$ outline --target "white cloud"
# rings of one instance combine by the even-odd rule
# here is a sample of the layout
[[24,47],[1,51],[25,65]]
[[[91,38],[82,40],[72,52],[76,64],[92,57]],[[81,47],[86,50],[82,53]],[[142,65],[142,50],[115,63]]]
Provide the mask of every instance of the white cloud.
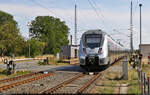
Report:
[[[49,7],[49,10],[42,8],[38,6],[31,6],[15,4],[0,4],[0,10],[8,12],[14,15],[16,20],[18,21],[20,26],[23,27],[27,28],[28,27],[25,25],[23,25],[32,19],[37,16],[51,15],[56,17],[60,17],[63,21],[64,19],[70,27],[71,28],[71,32],[73,32],[74,28],[73,29],[74,19],[74,9],[58,9],[60,8],[50,9]],[[97,18],[97,17],[93,10],[83,9],[78,9],[77,13],[78,17],[77,17],[79,25],[77,26],[82,29],[88,29],[93,28],[91,27],[97,28],[100,26],[105,29],[107,30],[107,29],[111,31],[110,27],[111,28],[122,28],[122,26],[127,26],[124,28],[129,28],[130,12],[110,11],[103,11],[103,13],[104,17],[100,15],[100,18]],[[150,13],[146,10],[144,10],[143,13],[143,43],[150,43],[150,36],[149,29],[148,25],[150,20]],[[135,48],[138,48],[139,38],[139,14],[138,12],[134,14],[134,19],[133,17],[134,22],[134,26],[136,26],[136,29],[133,30],[137,33],[134,33],[134,44]],[[102,18],[105,22],[105,25],[102,21]],[[125,40],[127,39],[125,36],[125,38],[121,37]],[[22,33],[25,35],[26,35],[26,33]],[[22,25],[20,24],[25,23]],[[26,31],[24,30],[22,30],[22,31]],[[124,32],[126,31],[121,31]],[[27,31],[27,29],[26,30]]]

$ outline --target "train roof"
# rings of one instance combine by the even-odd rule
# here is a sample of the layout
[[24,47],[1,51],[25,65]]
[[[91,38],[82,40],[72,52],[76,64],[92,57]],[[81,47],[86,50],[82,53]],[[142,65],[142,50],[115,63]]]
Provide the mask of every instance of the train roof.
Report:
[[100,29],[92,29],[94,30],[89,30],[85,32],[84,32],[82,36],[86,34],[100,34],[107,35],[109,37],[119,45],[122,47],[124,46],[120,43],[119,43],[115,40],[108,34]]
[[89,30],[83,33],[83,35],[88,34],[104,34],[105,36],[106,32],[105,32],[100,29],[96,29],[94,30]]

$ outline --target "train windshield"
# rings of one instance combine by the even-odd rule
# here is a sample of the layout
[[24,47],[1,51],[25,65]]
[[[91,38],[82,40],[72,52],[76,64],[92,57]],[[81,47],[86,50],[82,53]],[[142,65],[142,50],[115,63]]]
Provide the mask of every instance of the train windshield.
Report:
[[86,47],[93,48],[100,47],[102,39],[102,34],[89,34],[85,35],[85,43]]

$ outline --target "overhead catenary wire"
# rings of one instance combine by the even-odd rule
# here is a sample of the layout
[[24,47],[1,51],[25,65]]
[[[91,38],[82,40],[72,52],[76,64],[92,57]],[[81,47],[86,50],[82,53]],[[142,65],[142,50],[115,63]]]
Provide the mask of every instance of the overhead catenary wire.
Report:
[[[103,23],[104,29],[106,27],[106,29],[111,29],[111,30],[114,30],[112,29],[112,26],[110,26],[110,24],[107,24],[104,20],[105,20],[105,16],[102,14],[101,8],[96,4],[96,2],[93,0],[90,1],[90,0],[88,0],[88,1],[91,7],[91,6],[95,13],[96,13],[96,15],[98,17],[98,19],[100,19],[102,22]],[[109,34],[109,30],[107,30],[107,33]],[[97,9],[99,9],[98,11]],[[97,7],[97,8],[96,8]],[[108,25],[109,25],[109,26]],[[110,26],[110,27],[109,26]],[[102,30],[103,30],[103,29]]]
[[[98,16],[101,18],[102,21],[105,24],[105,21],[104,21],[104,15],[102,14],[101,9],[99,6],[97,6],[96,2],[93,0],[91,2],[93,2],[93,5],[95,5],[95,7],[93,6],[95,8],[96,13],[98,14]],[[99,9],[97,12],[96,6]],[[99,13],[101,13],[99,14]],[[90,0],[89,0],[90,1]],[[92,3],[91,3],[92,4]]]
[[[73,19],[71,20],[68,19],[61,16],[57,14],[55,14],[57,13],[53,11],[55,10],[51,10],[38,2],[34,0],[31,0],[32,2],[42,8],[47,10],[53,14],[57,17],[61,18],[70,23],[70,25],[73,25],[70,27],[73,27],[74,23]],[[82,29],[83,28],[78,25],[78,28]],[[81,20],[80,23],[82,23]],[[83,24],[84,26],[86,25],[84,24]],[[74,30],[73,28],[72,30]]]
[[[105,29],[111,29],[112,31],[112,24],[106,22],[106,20],[104,14],[103,15],[102,10],[100,6],[99,5],[101,4],[99,2],[96,2],[98,0],[91,0],[91,2],[90,1],[90,0],[89,1],[89,3],[91,3],[91,8],[93,6],[94,9],[99,18],[99,20],[100,18],[103,24],[105,28],[106,27]],[[109,30],[106,31],[109,32]],[[98,3],[99,3],[100,4],[96,4]],[[92,4],[93,4],[93,5],[92,6]],[[108,19],[107,20],[108,22]],[[109,22],[110,22],[110,21],[109,20]]]
[[137,0],[133,11],[133,17],[136,12],[139,4],[139,0]]
[[[88,0],[89,3],[96,15],[99,21],[100,19],[104,25],[104,22],[101,18],[97,11],[97,10],[94,6],[90,0]],[[102,28],[102,27],[101,26],[101,28]]]
[[[100,0],[92,0],[92,2],[95,4],[95,6],[97,6],[98,10],[100,12],[100,14],[104,21],[105,21],[105,24],[109,25],[109,27],[111,27],[112,28],[112,24],[108,23],[107,22],[111,22],[111,21],[108,21],[108,19],[105,19],[106,18],[102,12],[101,10],[100,2],[99,2]],[[123,26],[117,25],[118,27],[122,27]],[[120,30],[119,28],[115,28],[116,29],[118,30],[119,29]],[[127,28],[126,30],[128,30]],[[112,30],[114,29],[114,28]],[[107,22],[106,21],[107,21]]]
[[108,21],[108,18],[106,21],[105,17],[106,18],[103,13],[100,5],[100,2],[96,2],[99,0],[92,0],[93,4],[97,7],[99,13],[104,23],[104,24],[107,28],[111,28],[112,30],[112,24],[106,22],[109,22],[111,21]]
[[71,21],[63,17],[62,17],[51,10],[43,5],[34,0],[31,0],[33,3],[41,7],[42,8],[47,10],[53,14],[57,17],[61,18],[67,21],[72,24],[73,24],[73,21]]

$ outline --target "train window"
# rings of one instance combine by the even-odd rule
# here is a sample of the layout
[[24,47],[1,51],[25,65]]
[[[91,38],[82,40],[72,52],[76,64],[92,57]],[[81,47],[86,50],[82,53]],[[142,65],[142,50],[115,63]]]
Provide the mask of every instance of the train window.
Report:
[[100,38],[88,38],[86,41],[86,43],[99,43],[100,42]]
[[85,43],[86,47],[92,48],[99,47],[100,47],[100,46],[102,39],[102,35],[100,34],[87,34],[85,37]]

